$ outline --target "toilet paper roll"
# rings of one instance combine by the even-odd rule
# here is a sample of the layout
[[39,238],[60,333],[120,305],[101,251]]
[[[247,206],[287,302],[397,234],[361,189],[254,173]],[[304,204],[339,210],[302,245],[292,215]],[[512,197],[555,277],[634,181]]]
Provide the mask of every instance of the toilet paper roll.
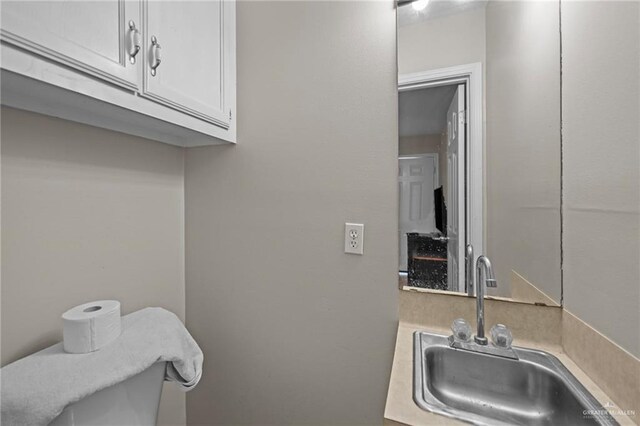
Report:
[[86,353],[98,350],[116,339],[121,334],[121,325],[120,302],[113,300],[103,300],[101,301],[89,302],[70,309],[62,315],[63,323],[63,346],[65,351],[69,353]]

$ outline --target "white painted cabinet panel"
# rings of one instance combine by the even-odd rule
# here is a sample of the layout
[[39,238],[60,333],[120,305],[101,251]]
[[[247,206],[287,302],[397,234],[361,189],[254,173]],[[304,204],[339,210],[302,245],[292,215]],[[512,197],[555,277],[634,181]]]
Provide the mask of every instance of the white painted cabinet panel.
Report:
[[132,48],[132,30],[129,26],[129,20],[138,28],[140,24],[140,2],[132,0],[74,1],[29,1],[3,0],[2,5],[1,24],[3,40],[28,51],[73,68],[122,87],[134,89],[138,86],[140,68],[130,63],[129,48]]
[[[229,125],[230,115],[229,100],[225,99],[230,81],[229,76],[230,46],[233,17],[232,11],[233,3],[216,0],[200,1],[145,1],[146,36],[145,45],[148,55],[148,63],[145,71],[143,95],[166,105],[224,127]],[[159,48],[162,62],[155,62]]]
[[[235,30],[235,0],[46,0],[42,1],[2,0],[1,39],[2,62],[1,97],[2,104],[145,137],[180,146],[201,146],[236,141],[235,110],[236,77]],[[151,44],[152,36],[158,42]]]

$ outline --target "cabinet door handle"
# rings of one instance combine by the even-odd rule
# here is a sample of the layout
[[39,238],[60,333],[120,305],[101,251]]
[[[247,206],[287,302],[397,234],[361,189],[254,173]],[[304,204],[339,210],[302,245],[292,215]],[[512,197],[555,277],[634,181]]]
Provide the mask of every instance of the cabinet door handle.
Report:
[[135,64],[136,60],[136,56],[139,52],[141,48],[140,35],[138,29],[137,29],[133,20],[130,20],[129,23],[129,59],[131,64]]
[[151,43],[152,43],[150,55],[151,55],[150,62],[151,60],[150,68],[150,72],[152,76],[156,76],[156,69],[160,66],[161,62],[161,47],[157,40],[156,36],[151,36]]

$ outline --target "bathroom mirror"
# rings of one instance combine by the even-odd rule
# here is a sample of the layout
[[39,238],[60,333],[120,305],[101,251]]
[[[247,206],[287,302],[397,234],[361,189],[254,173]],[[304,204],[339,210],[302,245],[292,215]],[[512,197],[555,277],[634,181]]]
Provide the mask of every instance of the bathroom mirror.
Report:
[[474,258],[484,254],[491,260],[498,284],[497,288],[488,289],[488,296],[508,298],[515,301],[552,305],[561,304],[561,137],[560,44],[559,5],[557,1],[417,0],[398,3],[399,137],[398,141],[399,223],[399,283],[401,287],[455,292],[473,295],[467,274],[476,272],[466,258],[468,244],[474,248]]

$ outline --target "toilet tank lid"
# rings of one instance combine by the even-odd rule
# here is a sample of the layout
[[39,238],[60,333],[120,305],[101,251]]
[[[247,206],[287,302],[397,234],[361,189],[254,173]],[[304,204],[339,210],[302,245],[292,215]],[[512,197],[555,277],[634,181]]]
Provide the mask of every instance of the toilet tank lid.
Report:
[[98,351],[84,354],[71,354],[64,352],[62,342],[12,363],[0,369],[2,397],[1,402],[1,414],[3,423],[21,425],[46,425],[58,416],[66,406],[100,390],[121,382],[145,370],[157,362],[167,361],[165,380],[174,381],[184,389],[189,390],[196,386],[202,374],[203,353],[178,317],[173,313],[162,308],[146,308],[122,317],[122,334],[115,340]]

